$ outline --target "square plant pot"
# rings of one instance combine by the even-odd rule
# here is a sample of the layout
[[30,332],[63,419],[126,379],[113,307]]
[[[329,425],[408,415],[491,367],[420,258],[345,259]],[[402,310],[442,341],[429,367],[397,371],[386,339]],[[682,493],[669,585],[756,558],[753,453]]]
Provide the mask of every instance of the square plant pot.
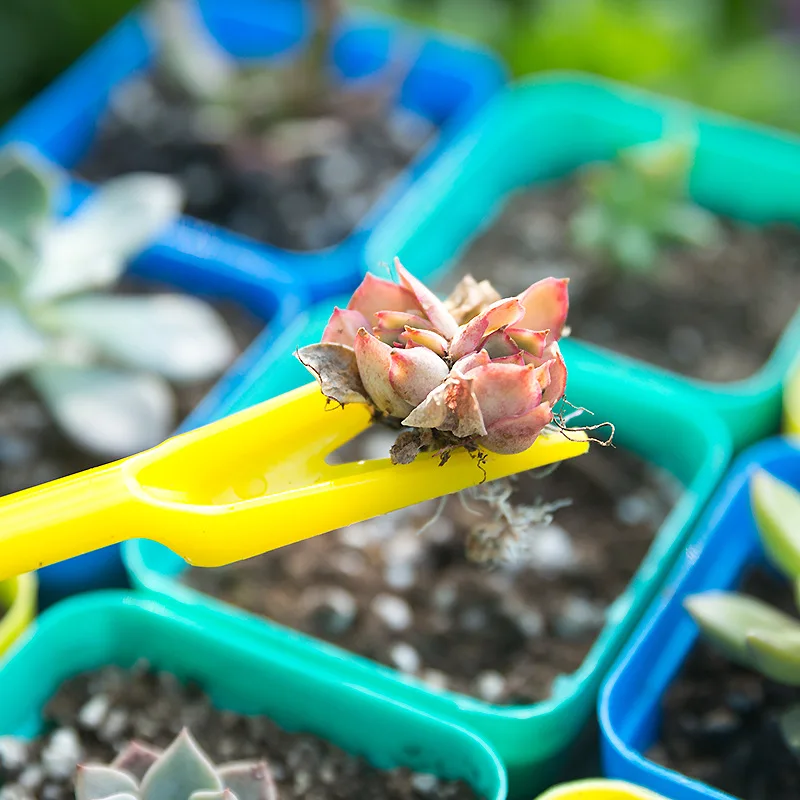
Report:
[[[291,252],[206,225],[186,223],[172,244],[184,247],[190,257],[211,246],[217,257],[228,253],[232,267],[242,258],[255,267],[256,276],[271,263],[296,274],[308,286],[311,296],[322,297],[350,288],[358,281],[361,252],[368,232],[432,161],[447,149],[448,143],[472,116],[505,83],[505,70],[497,58],[474,43],[413,28],[373,14],[351,15],[334,45],[333,62],[345,83],[364,78],[383,69],[399,40],[412,42],[419,49],[398,95],[398,105],[438,126],[438,135],[397,178],[357,225],[353,233],[333,247],[310,253]],[[0,133],[0,143],[21,140],[32,144],[45,155],[67,168],[74,167],[88,151],[113,91],[125,81],[147,70],[153,58],[152,44],[147,38],[139,13],[129,15],[28,106]],[[199,0],[208,28],[226,50],[244,60],[280,56],[305,44],[310,26],[309,11],[302,0]]]
[[[701,110],[626,87],[583,75],[555,75],[517,83],[497,98],[472,123],[433,168],[402,197],[367,242],[365,268],[370,269],[397,256],[424,280],[434,281],[445,276],[477,236],[490,227],[514,193],[568,174],[587,163],[612,158],[622,148],[660,138],[667,120],[689,120],[697,125],[698,147],[689,189],[698,203],[717,213],[756,224],[800,222],[800,139]],[[779,430],[781,383],[800,347],[800,311],[794,315],[766,363],[751,378],[729,383],[716,383],[685,377],[635,359],[624,359],[629,374],[681,391],[689,404],[700,400],[720,414],[728,425],[737,449]],[[564,342],[564,355],[572,365],[599,363],[608,351],[573,338]]]
[[668,584],[646,615],[639,630],[629,643],[603,688],[599,703],[603,758],[606,775],[634,782],[676,800],[732,800],[730,795],[668,769],[648,759],[644,752],[658,740],[663,699],[698,640],[699,630],[681,604],[686,596],[704,591],[735,589],[749,567],[761,564],[765,559],[751,508],[748,480],[760,468],[800,490],[800,442],[776,438],[758,444],[739,456],[724,483],[717,492]]
[[21,634],[36,615],[37,583],[35,574],[24,574],[0,583],[0,653],[6,651]]
[[[448,691],[437,692],[416,679],[357,655],[206,596],[180,582],[186,563],[166,548],[150,541],[130,541],[124,547],[126,564],[136,587],[173,597],[215,616],[222,615],[256,638],[332,671],[342,679],[384,693],[442,718],[454,720],[481,733],[497,749],[509,771],[512,797],[528,797],[551,784],[567,760],[567,754],[592,716],[599,684],[682,548],[693,523],[726,467],[732,450],[725,426],[712,413],[703,413],[701,404],[686,405],[679,394],[661,386],[654,386],[609,359],[591,362],[569,363],[569,396],[575,403],[593,409],[597,419],[615,422],[617,444],[673,474],[685,489],[655,537],[647,555],[625,592],[608,608],[606,624],[581,667],[575,673],[557,678],[551,699],[532,705],[502,707]],[[293,356],[295,347],[318,341],[332,306],[325,302],[296,321],[298,329],[288,330],[261,358],[220,409],[228,414],[308,382],[309,375]]]
[[457,726],[448,724],[379,694],[335,681],[335,677],[274,648],[243,636],[235,628],[200,619],[190,610],[116,592],[98,592],[70,599],[45,612],[14,649],[0,663],[0,735],[35,736],[41,729],[43,708],[60,684],[77,674],[111,665],[127,667],[144,658],[157,670],[170,672],[182,680],[194,680],[207,692],[216,707],[247,715],[264,715],[288,730],[315,734],[385,770],[400,765],[448,779],[465,779],[485,800],[503,800],[506,795],[506,777],[501,762],[489,746],[477,736]]
[[[238,385],[242,374],[247,374],[252,353],[260,354],[270,343],[276,332],[284,331],[307,305],[306,297],[292,277],[275,267],[254,251],[216,240],[211,231],[188,221],[172,227],[161,238],[132,261],[127,270],[128,274],[151,280],[179,291],[213,300],[230,301],[247,310],[256,318],[264,321],[264,329],[252,344],[228,370],[203,401],[204,412],[196,416],[196,426],[210,420],[204,418],[231,393],[230,385]],[[127,586],[127,578],[118,544],[43,568],[38,571],[40,600],[44,606],[73,593],[90,589]],[[60,210],[68,214],[75,210],[91,193],[90,189],[75,183],[68,183],[59,199]],[[192,227],[196,228],[193,235],[186,234]],[[180,430],[187,429],[188,419]]]

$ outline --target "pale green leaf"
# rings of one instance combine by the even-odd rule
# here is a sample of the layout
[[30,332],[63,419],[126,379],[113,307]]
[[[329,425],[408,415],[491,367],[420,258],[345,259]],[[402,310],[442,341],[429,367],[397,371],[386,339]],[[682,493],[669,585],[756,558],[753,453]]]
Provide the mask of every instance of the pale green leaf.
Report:
[[663,232],[680,242],[702,248],[714,247],[721,241],[722,232],[715,216],[710,212],[698,206],[689,203],[673,206],[663,221],[664,228]]
[[194,792],[189,796],[188,800],[240,800],[231,790],[225,788],[218,790],[205,790]]
[[30,377],[57,423],[72,440],[88,451],[112,458],[122,457],[152,447],[165,439],[173,428],[174,414],[174,398],[168,384],[160,377],[144,373],[129,373],[100,367],[85,368],[56,364],[45,364],[34,368]]
[[791,751],[798,757],[800,757],[800,706],[794,706],[780,713],[779,722],[781,732],[785,742]]
[[41,260],[27,289],[29,299],[40,302],[67,295],[113,284],[119,277],[130,260],[160,236],[179,217],[183,199],[182,192],[177,182],[166,176],[138,173],[113,179],[98,189],[68,218],[49,232],[43,242]]
[[29,152],[18,146],[10,146],[3,149],[0,153],[0,230],[18,241],[30,244],[47,221],[51,213],[52,197],[56,182],[54,170],[48,170],[41,159],[34,152]]
[[173,381],[184,382],[203,380],[217,375],[227,367],[236,355],[236,344],[224,321],[210,305],[194,297],[170,294],[140,297],[90,296],[66,300],[53,310],[52,321],[62,330],[77,334],[91,343],[100,353],[122,364],[159,373]]
[[167,749],[157,763],[149,770],[142,783],[141,790],[142,800],[175,800],[179,798],[187,798],[197,792],[210,792],[221,791],[224,787],[213,765],[188,732],[184,730]]
[[743,664],[752,666],[752,656],[748,644],[748,635],[755,631],[795,632],[800,637],[800,623],[790,616],[755,598],[733,592],[709,591],[684,598],[684,605],[706,638],[732,659]]
[[111,763],[112,767],[122,770],[132,775],[137,781],[141,781],[149,768],[156,762],[162,751],[155,749],[136,741],[132,741],[127,744]]
[[48,348],[48,340],[34,327],[30,323],[12,302],[0,300],[0,380],[30,368],[44,357]]
[[612,239],[613,252],[619,266],[635,272],[649,272],[654,266],[658,257],[658,249],[656,241],[647,229],[633,225],[617,228]]
[[573,240],[580,249],[589,251],[601,249],[607,246],[607,236],[614,231],[601,205],[588,204],[574,215],[570,222],[570,229]]
[[753,475],[750,485],[752,506],[763,546],[771,560],[789,577],[795,579],[800,578],[800,492],[763,470],[760,470]]
[[0,292],[17,292],[27,276],[32,272],[36,262],[36,255],[33,249],[29,247],[22,241],[14,237],[5,230],[0,229]]
[[156,43],[159,63],[167,74],[186,92],[199,98],[214,99],[230,89],[236,77],[237,67],[232,57],[221,47],[208,30],[202,18],[196,0],[150,0],[147,12],[149,27]]
[[800,630],[772,630],[768,631],[762,629],[748,634],[746,642],[752,665],[768,678],[779,683],[791,686],[800,686]]
[[75,783],[75,800],[103,800],[114,795],[125,794],[135,795],[139,789],[133,777],[126,772],[103,765],[89,764],[85,765],[79,765]]

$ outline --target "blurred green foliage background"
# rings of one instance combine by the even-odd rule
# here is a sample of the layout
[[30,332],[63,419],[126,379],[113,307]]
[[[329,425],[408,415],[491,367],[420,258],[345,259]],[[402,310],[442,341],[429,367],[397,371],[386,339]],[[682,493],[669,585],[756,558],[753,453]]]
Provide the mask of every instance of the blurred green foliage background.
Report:
[[[502,53],[517,76],[547,69],[577,69],[615,78],[769,124],[800,131],[800,29],[800,0],[367,0],[362,5],[482,40]],[[135,4],[135,0],[0,0],[0,119],[5,119],[24,101],[35,94]]]

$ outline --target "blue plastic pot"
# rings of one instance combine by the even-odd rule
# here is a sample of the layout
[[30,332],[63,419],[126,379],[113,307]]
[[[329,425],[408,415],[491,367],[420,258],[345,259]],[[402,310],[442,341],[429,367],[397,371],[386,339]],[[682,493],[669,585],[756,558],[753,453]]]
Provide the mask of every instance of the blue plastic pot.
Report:
[[754,446],[739,457],[726,481],[719,489],[665,590],[651,608],[637,635],[632,639],[603,688],[599,703],[603,759],[607,776],[633,782],[676,800],[732,800],[731,796],[647,760],[645,752],[659,738],[661,701],[697,641],[699,631],[681,605],[686,595],[711,590],[736,588],[748,567],[765,560],[750,505],[749,478],[756,469],[762,468],[800,490],[800,441],[775,438]]
[[[345,81],[361,78],[384,68],[401,36],[421,46],[399,94],[399,104],[438,125],[441,134],[395,181],[349,237],[333,247],[318,252],[296,253],[265,245],[225,231],[186,223],[171,244],[190,256],[210,246],[220,256],[227,255],[232,269],[243,259],[259,270],[267,270],[270,262],[301,277],[315,298],[352,288],[359,278],[360,255],[369,232],[397,198],[447,147],[450,140],[505,81],[505,70],[492,54],[468,42],[415,29],[371,15],[361,14],[350,17],[334,48],[333,61]],[[62,166],[73,167],[88,150],[112,91],[124,81],[148,68],[153,53],[136,13],[121,22],[13,120],[0,135],[0,143],[25,140]],[[310,19],[302,0],[199,0],[208,26],[223,46],[240,58],[269,57],[303,45]]]
[[155,668],[200,683],[216,706],[245,715],[265,715],[288,730],[312,733],[364,758],[382,770],[401,765],[449,779],[464,779],[486,800],[506,800],[506,774],[498,757],[484,741],[463,728],[443,722],[382,695],[345,684],[279,650],[256,643],[232,629],[197,618],[193,611],[113,591],[75,597],[42,615],[0,663],[0,735],[34,736],[42,729],[41,711],[61,683],[79,673],[112,665],[129,667],[143,657]]
[[[259,353],[270,346],[274,333],[285,330],[308,303],[293,278],[265,260],[262,254],[215,238],[212,232],[190,221],[176,226],[138,257],[128,268],[131,273],[157,281],[185,292],[213,299],[234,301],[269,324],[252,345],[252,352]],[[68,595],[92,589],[128,586],[119,546],[115,545],[39,570],[40,605],[45,606]],[[208,422],[215,410],[250,369],[251,351],[247,350],[237,361],[203,401],[202,406],[184,423],[183,430]],[[68,213],[78,206],[89,193],[85,186],[73,184],[66,187],[62,200],[63,209]],[[196,230],[189,235],[192,224]]]
[[[364,686],[475,730],[494,746],[508,768],[512,798],[528,798],[550,785],[564,769],[581,732],[592,717],[600,682],[665,578],[670,565],[679,557],[691,528],[727,466],[732,448],[724,424],[712,414],[704,414],[702,405],[686,406],[679,395],[630,376],[623,367],[612,360],[596,365],[570,367],[569,394],[573,401],[595,410],[598,419],[611,420],[617,425],[617,444],[670,471],[686,488],[663,524],[635,577],[609,610],[606,625],[578,671],[558,678],[552,697],[538,704],[501,707],[451,692],[437,692],[399,672],[204,595],[179,582],[187,563],[168,549],[151,541],[138,540],[125,543],[123,552],[135,586],[180,600],[198,610],[204,608],[212,620],[220,616],[255,638],[337,674],[341,681]],[[314,306],[259,355],[253,347],[250,371],[231,387],[231,393],[216,409],[221,414],[234,412],[309,381],[311,377],[293,356],[296,347],[319,340],[333,301]]]

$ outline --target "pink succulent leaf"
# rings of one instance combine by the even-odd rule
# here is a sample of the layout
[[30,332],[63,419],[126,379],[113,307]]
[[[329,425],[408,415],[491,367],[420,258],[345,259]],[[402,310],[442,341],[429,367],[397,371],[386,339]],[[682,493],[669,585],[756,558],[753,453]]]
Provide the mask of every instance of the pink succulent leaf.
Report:
[[489,281],[483,280],[479,283],[469,274],[464,276],[448,297],[444,300],[445,305],[459,324],[467,322],[491,304],[501,299],[499,293],[494,289]]
[[455,436],[463,438],[479,435],[485,435],[486,431],[478,402],[471,388],[471,380],[451,373],[447,380],[432,391],[425,400],[412,411],[403,421],[404,425],[417,428],[429,428],[452,432]]
[[477,440],[478,444],[491,452],[507,455],[517,454],[523,452],[532,446],[542,431],[552,420],[552,409],[548,403],[542,403],[526,413],[516,417],[508,417],[499,420],[492,425],[488,426],[487,435]]
[[350,403],[369,403],[368,393],[361,379],[354,349],[348,346],[336,343],[320,343],[301,348],[297,352],[297,359],[317,378],[322,393],[328,398],[343,405]]
[[400,263],[399,259],[395,258],[395,266],[404,287],[413,293],[419,305],[438,331],[449,340],[455,336],[459,327],[455,320],[442,301],[421,282],[408,272]]
[[406,327],[404,331],[400,335],[401,342],[412,343],[413,345],[425,347],[437,354],[437,356],[443,357],[446,353],[448,344],[447,340],[437,333],[433,331],[419,329],[411,327]]
[[356,334],[359,328],[369,326],[368,320],[359,311],[335,307],[332,315],[323,333],[322,343],[338,343],[352,347],[355,341]]
[[474,369],[467,373],[467,377],[472,379],[472,389],[478,400],[487,429],[497,421],[507,417],[515,417],[526,413],[541,403],[542,393],[534,366],[530,365],[522,366],[511,364],[491,364]]
[[383,330],[375,326],[372,330],[373,335],[385,344],[394,347],[403,347],[404,345],[401,338],[403,333],[403,329]]
[[238,800],[279,800],[278,792],[271,772],[266,762],[241,761],[228,763],[218,767],[218,773],[226,789],[230,790]]
[[519,347],[511,338],[506,331],[503,330],[494,332],[483,341],[482,346],[488,353],[491,359],[504,357],[505,356],[514,355],[520,351]]
[[163,751],[141,743],[137,741],[132,741],[122,750],[110,764],[112,768],[126,771],[132,775],[140,782],[148,770],[158,759]]
[[362,382],[372,403],[382,412],[392,417],[405,418],[414,407],[398,395],[391,385],[389,378],[392,348],[382,342],[362,327],[357,334],[354,350],[359,374]]
[[[348,304],[348,310],[356,310],[370,321],[377,312],[384,311],[399,311],[411,313],[419,313],[421,309],[413,293],[407,289],[393,282],[378,277],[368,272],[364,279],[351,298]],[[366,324],[366,328],[372,327]]]
[[490,363],[490,357],[487,351],[483,349],[475,353],[472,353],[458,360],[453,367],[453,371],[462,375],[470,370],[480,366],[484,366]]
[[548,344],[547,340],[550,332],[548,330],[540,331],[534,331],[529,329],[516,327],[506,328],[507,334],[519,348],[537,357],[542,357],[546,346]]
[[532,330],[549,330],[548,343],[559,339],[567,318],[569,304],[568,295],[568,285],[569,279],[558,279],[550,277],[539,281],[531,286],[518,296],[525,309],[525,313],[519,325]]
[[376,328],[383,330],[395,330],[402,331],[406,326],[427,330],[433,330],[433,325],[427,319],[411,313],[395,311],[379,311],[374,315],[376,322]]
[[447,378],[449,371],[447,364],[437,355],[429,349],[421,347],[410,349],[394,349],[391,354],[391,364],[389,374],[389,380],[392,387],[400,397],[415,407],[423,402],[430,392],[439,385]]
[[550,385],[551,379],[550,370],[551,366],[555,364],[555,359],[551,359],[537,365],[534,365],[536,378],[543,392],[543,400],[545,400],[544,395],[544,390]]
[[554,408],[564,395],[567,383],[567,368],[565,362],[558,345],[555,343],[551,346],[555,348],[554,359],[549,364],[549,383],[545,389],[542,398]]
[[515,354],[492,359],[492,363],[503,364],[513,364],[521,366],[525,366],[526,362],[525,357],[521,351]]
[[459,329],[451,344],[449,352],[451,358],[456,360],[478,349],[485,338],[498,330],[514,324],[523,316],[524,310],[517,298],[510,298],[495,302]]

